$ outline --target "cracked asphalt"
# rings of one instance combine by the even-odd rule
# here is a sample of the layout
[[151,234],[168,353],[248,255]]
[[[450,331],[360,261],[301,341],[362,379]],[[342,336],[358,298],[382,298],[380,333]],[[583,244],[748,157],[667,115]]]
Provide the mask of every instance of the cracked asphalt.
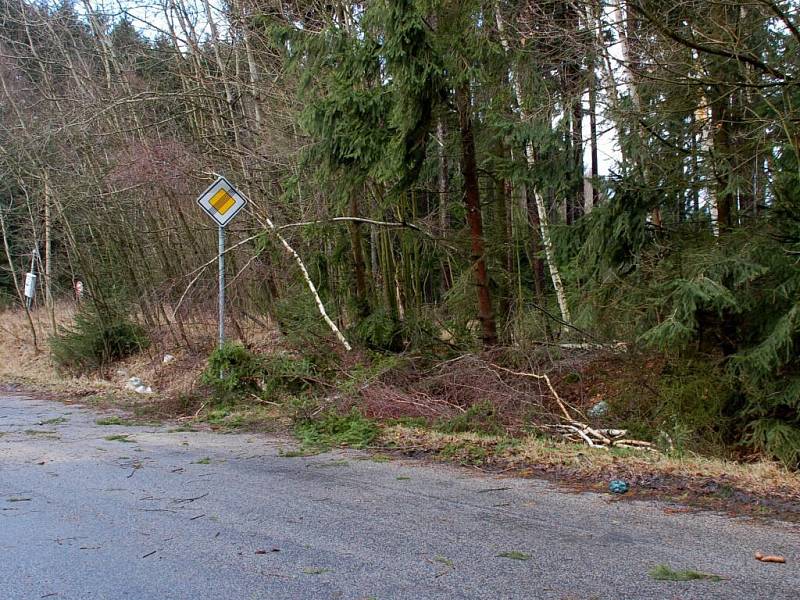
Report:
[[[706,513],[676,513],[656,502],[621,502],[607,494],[568,494],[543,481],[479,475],[462,469],[403,460],[377,462],[367,454],[349,451],[294,458],[280,456],[293,442],[265,435],[175,431],[174,426],[101,426],[95,423],[102,415],[83,407],[0,393],[0,600],[35,599],[436,599],[440,598],[545,599],[800,599],[800,529],[784,523],[767,524]],[[722,581],[656,581],[648,573],[660,564],[719,575]],[[752,557],[756,551],[786,556],[786,565],[760,563]]]

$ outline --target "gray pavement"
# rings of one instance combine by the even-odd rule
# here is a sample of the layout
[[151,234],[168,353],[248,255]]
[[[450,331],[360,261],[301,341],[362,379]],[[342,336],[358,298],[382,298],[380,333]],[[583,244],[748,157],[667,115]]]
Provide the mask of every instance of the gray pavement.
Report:
[[[786,524],[762,524],[710,514],[673,514],[654,502],[620,502],[605,494],[569,494],[538,480],[482,476],[460,469],[401,460],[374,462],[368,455],[352,451],[297,458],[279,456],[293,442],[263,435],[170,431],[170,425],[151,427],[97,426],[98,414],[84,408],[12,395],[0,395],[0,599],[364,599],[505,598],[546,599],[800,599],[800,531]],[[657,582],[647,574],[657,564],[721,575],[723,581]],[[759,563],[752,556],[757,550],[786,556],[786,565]],[[497,555],[523,552],[524,561]],[[129,442],[103,439],[113,435],[127,435]]]

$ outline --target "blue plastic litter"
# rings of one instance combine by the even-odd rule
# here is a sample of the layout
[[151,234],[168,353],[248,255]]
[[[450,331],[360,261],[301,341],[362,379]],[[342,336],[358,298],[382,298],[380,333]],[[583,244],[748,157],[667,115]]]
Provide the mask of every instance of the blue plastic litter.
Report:
[[614,479],[609,484],[609,491],[616,494],[621,494],[626,493],[629,489],[629,484],[622,480]]

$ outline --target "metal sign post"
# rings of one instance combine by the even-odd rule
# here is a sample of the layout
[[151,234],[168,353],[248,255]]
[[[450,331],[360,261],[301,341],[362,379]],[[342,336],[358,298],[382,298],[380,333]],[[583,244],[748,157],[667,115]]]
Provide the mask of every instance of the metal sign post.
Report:
[[218,225],[218,258],[219,280],[219,304],[218,308],[219,328],[219,346],[223,346],[225,337],[224,326],[225,276],[224,256],[225,252],[225,227],[239,212],[248,202],[247,198],[242,194],[228,181],[221,176],[213,183],[197,198],[197,202],[200,206]]
[[225,230],[224,226],[219,226],[218,233],[218,248],[219,294],[218,316],[219,322],[218,330],[219,334],[219,347],[223,346],[225,337],[224,324],[225,283],[225,269],[224,265],[225,259],[224,253],[225,241]]

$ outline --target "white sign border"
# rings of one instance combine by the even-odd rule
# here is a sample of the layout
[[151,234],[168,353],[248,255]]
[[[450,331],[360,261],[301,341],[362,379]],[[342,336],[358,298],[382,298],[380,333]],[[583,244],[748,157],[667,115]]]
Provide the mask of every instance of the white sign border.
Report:
[[[235,217],[249,202],[248,198],[243,194],[223,176],[219,176],[215,181],[208,186],[204,192],[197,197],[196,202],[203,210],[207,214],[221,227],[227,226]],[[224,188],[226,192],[236,199],[238,198],[242,202],[233,207],[233,212],[223,222],[218,219],[219,212],[210,210],[203,202],[203,200],[208,200],[209,195],[213,195],[220,187]]]

